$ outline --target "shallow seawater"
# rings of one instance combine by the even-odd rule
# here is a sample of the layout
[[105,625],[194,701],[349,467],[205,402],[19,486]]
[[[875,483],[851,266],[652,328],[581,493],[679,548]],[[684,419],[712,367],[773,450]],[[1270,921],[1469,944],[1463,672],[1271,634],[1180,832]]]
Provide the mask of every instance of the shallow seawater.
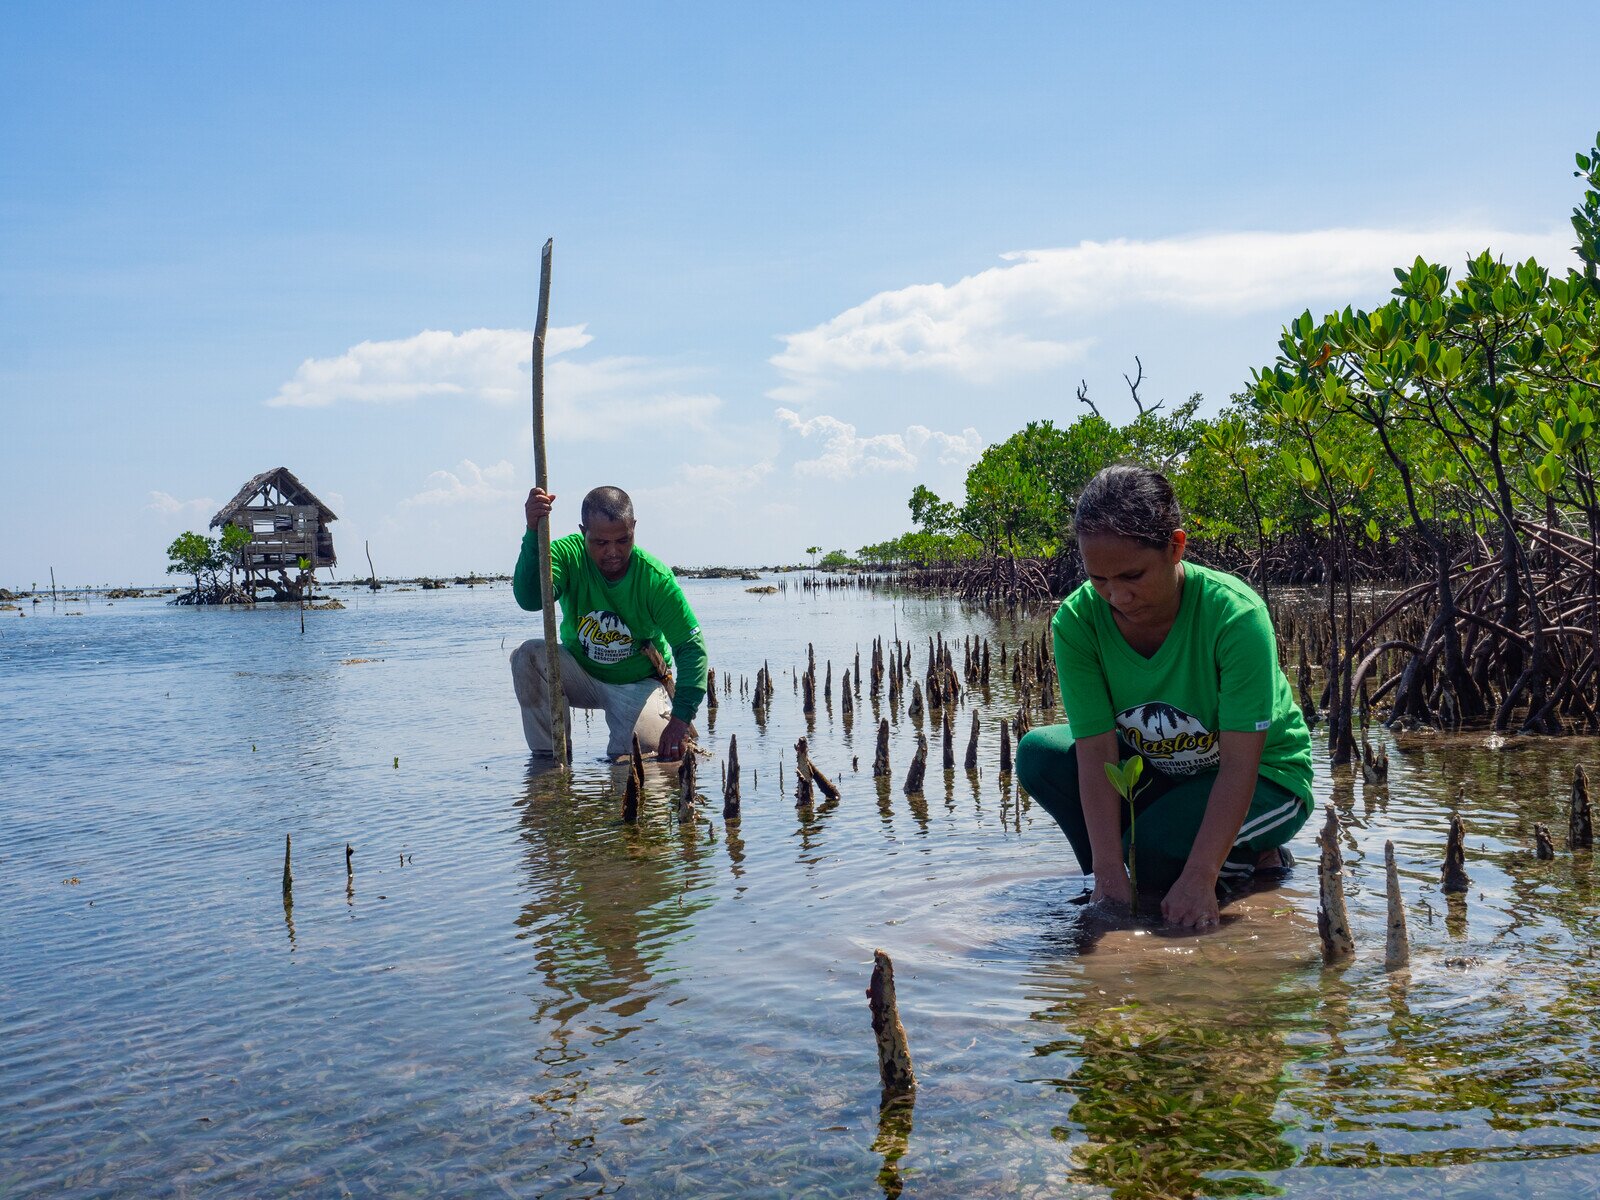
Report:
[[[959,604],[849,591],[751,596],[740,582],[688,582],[719,676],[733,676],[713,724],[702,713],[708,824],[677,826],[674,775],[654,767],[641,823],[619,823],[622,772],[603,762],[604,727],[578,719],[571,785],[528,770],[506,658],[540,623],[516,609],[507,586],[410,593],[339,590],[346,612],[247,612],[187,611],[151,599],[37,607],[0,624],[0,1195],[13,1196],[1392,1196],[1595,1195],[1600,1174],[1600,964],[1590,855],[1531,856],[1535,820],[1563,839],[1571,767],[1600,762],[1591,740],[1483,747],[1481,738],[1408,740],[1383,788],[1319,767],[1318,795],[1346,820],[1346,879],[1359,956],[1345,969],[1323,969],[1316,937],[1313,826],[1295,840],[1302,864],[1283,885],[1230,904],[1222,929],[1205,937],[1085,926],[1076,864],[1052,821],[999,773],[995,720],[1016,710],[1007,669],[957,713],[958,761],[974,703],[983,724],[980,772],[940,771],[936,738],[924,797],[901,794],[917,728],[901,706],[893,722],[892,785],[870,776],[875,720],[864,686],[852,726],[842,720],[840,675],[877,635],[907,639],[920,678],[930,634],[1018,636]],[[890,951],[920,1084],[913,1102],[881,1109],[865,995],[874,946]],[[810,642],[833,673],[833,705],[819,703],[811,752],[845,794],[799,814],[792,800],[794,739],[807,730],[793,678]],[[1395,841],[1410,921],[1414,966],[1393,978],[1383,972],[1383,841]],[[1467,821],[1471,891],[1463,903],[1437,893],[1445,828],[1456,805]],[[733,733],[744,765],[742,821],[720,819],[720,768]],[[779,686],[764,726],[740,689],[766,661]],[[282,895],[284,835],[294,837],[292,906]]]

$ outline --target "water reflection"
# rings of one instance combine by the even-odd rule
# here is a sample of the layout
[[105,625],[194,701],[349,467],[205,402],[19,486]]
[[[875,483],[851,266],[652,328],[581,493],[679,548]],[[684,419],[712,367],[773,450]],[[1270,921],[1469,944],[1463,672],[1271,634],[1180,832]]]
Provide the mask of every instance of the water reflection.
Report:
[[[1043,1003],[1032,1018],[1046,1027],[1034,1053],[1071,1069],[1038,1081],[1074,1099],[1066,1119],[1052,1128],[1053,1137],[1078,1142],[1075,1157],[1083,1181],[1106,1188],[1114,1197],[1275,1195],[1279,1190],[1266,1176],[1292,1166],[1298,1156],[1278,1107],[1288,1083],[1286,1066],[1296,1054],[1287,1037],[1316,1004],[1296,937],[1265,953],[1239,956],[1246,915],[1210,939],[1181,938],[1165,944],[1147,933],[1116,930],[1099,939],[1090,951],[1044,962],[1028,980],[1030,996]],[[1257,897],[1257,910],[1272,901]]]

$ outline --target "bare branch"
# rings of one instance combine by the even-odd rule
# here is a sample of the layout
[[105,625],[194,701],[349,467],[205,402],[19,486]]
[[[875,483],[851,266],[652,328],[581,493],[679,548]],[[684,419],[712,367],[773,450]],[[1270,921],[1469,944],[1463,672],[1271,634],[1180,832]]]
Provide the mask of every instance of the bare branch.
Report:
[[1096,405],[1090,398],[1088,394],[1086,380],[1082,380],[1076,391],[1077,399],[1082,403],[1088,406],[1096,417],[1100,417],[1101,415]]
[[1142,360],[1136,354],[1137,378],[1130,379],[1125,373],[1124,378],[1128,385],[1134,401],[1140,415],[1157,412],[1164,404],[1164,400],[1160,401],[1147,409],[1139,397],[1138,389],[1143,380]]

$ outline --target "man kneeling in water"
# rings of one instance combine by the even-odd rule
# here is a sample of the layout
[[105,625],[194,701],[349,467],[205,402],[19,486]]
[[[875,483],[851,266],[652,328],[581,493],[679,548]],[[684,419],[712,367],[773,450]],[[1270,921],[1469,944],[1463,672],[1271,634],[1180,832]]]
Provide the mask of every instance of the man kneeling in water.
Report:
[[[569,727],[571,707],[604,710],[609,732],[607,753],[612,759],[628,752],[635,733],[644,752],[656,751],[661,760],[677,760],[707,687],[707,654],[697,620],[670,568],[634,545],[635,519],[631,499],[618,487],[599,487],[586,494],[580,510],[580,532],[551,541],[552,583],[561,605],[561,678]],[[545,641],[541,638],[525,641],[511,656],[513,680],[529,750],[536,755],[551,755],[553,748]],[[526,529],[513,579],[514,596],[522,609],[535,612],[543,607],[538,557],[538,527],[550,512],[556,496],[535,487],[525,502]],[[676,686],[669,693],[669,665],[676,665]]]
[[1186,538],[1174,492],[1164,475],[1144,467],[1120,465],[1101,470],[1079,496],[1073,526],[1089,580],[1064,600],[1051,623],[1066,724],[1032,729],[1017,746],[1017,777],[1064,831],[1085,874],[1095,874],[1093,897],[1127,904],[1133,896],[1127,865],[1130,815],[1104,770],[1132,752],[1146,760],[1137,799],[1137,874],[1141,889],[1163,890],[1162,915],[1176,925],[1205,928],[1218,922],[1218,887],[1290,861],[1281,848],[1306,821],[1314,807],[1309,733],[1278,661],[1275,637],[1265,603],[1247,584],[1232,575],[1183,562]]

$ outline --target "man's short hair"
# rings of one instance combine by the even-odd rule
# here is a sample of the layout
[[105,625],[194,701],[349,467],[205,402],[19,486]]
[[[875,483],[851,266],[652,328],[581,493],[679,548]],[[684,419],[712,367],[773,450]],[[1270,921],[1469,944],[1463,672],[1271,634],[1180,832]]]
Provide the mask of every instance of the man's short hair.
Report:
[[620,488],[613,486],[601,486],[589,491],[582,501],[580,519],[585,527],[597,520],[604,520],[632,524],[635,519],[631,498]]

